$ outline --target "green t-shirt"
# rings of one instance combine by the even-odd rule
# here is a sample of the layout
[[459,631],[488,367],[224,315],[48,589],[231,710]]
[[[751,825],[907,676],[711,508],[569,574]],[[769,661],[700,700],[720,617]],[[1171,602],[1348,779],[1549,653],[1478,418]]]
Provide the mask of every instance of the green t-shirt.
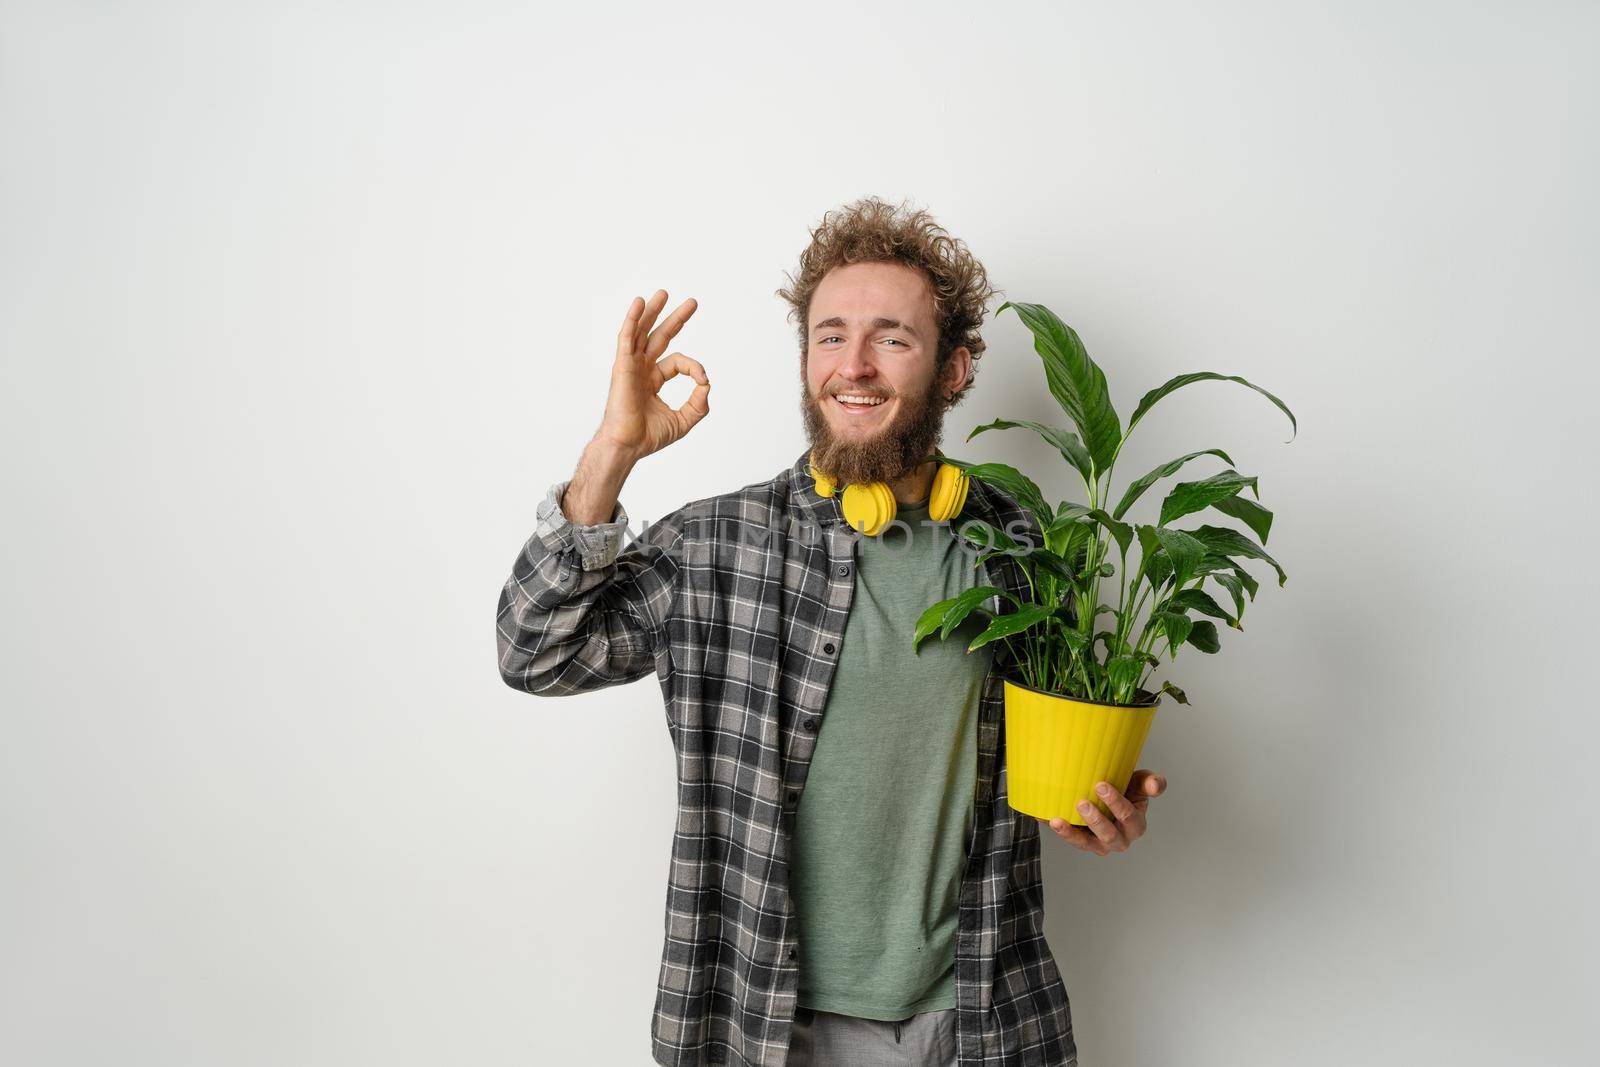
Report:
[[984,681],[992,661],[992,645],[967,654],[966,646],[987,624],[975,613],[943,642],[934,633],[913,652],[912,639],[918,617],[935,602],[989,581],[984,569],[971,566],[977,555],[955,536],[951,521],[932,522],[926,504],[897,507],[897,520],[874,537],[858,537],[855,589],[838,665],[796,815],[789,885],[797,915],[800,962],[799,1007],[879,1020],[900,1020],[917,1013],[956,1006],[954,968],[959,893],[972,823],[976,780],[977,726]]

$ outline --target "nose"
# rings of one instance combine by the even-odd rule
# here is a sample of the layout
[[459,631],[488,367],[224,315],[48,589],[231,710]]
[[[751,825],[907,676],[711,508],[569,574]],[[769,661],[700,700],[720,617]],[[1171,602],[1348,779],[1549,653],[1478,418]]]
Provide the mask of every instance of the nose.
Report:
[[870,339],[864,337],[851,341],[838,366],[838,375],[853,382],[865,379],[869,380],[875,377],[876,369],[872,359],[873,353],[870,344]]

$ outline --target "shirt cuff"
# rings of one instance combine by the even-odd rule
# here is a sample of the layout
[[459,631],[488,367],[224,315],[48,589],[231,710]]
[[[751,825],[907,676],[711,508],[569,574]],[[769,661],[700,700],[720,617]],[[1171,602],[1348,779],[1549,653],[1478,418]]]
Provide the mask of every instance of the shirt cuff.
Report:
[[567,479],[553,484],[536,509],[537,522],[536,535],[549,550],[557,553],[570,549],[577,549],[584,571],[600,570],[613,562],[619,553],[628,522],[628,516],[619,499],[610,521],[593,524],[576,524],[567,519],[560,507],[561,497],[571,480]]

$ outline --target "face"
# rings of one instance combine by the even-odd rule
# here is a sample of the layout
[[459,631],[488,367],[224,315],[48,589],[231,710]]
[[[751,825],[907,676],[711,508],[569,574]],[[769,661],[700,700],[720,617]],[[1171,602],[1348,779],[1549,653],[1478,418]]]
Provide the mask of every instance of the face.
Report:
[[957,348],[941,373],[935,371],[938,343],[931,293],[922,272],[900,263],[857,263],[832,269],[819,284],[809,305],[807,342],[801,365],[803,414],[814,463],[842,484],[899,478],[932,454],[940,439],[947,397],[964,385],[971,360],[966,348]]

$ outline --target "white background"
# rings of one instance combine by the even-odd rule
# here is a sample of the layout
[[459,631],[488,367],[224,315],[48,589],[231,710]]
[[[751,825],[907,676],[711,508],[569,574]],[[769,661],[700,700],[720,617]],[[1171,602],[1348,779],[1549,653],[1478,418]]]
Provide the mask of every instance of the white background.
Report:
[[[647,1064],[675,795],[673,755],[655,681],[564,701],[528,697],[499,681],[491,615],[546,486],[569,475],[602,410],[616,331],[630,299],[662,287],[701,306],[676,344],[712,372],[712,413],[687,440],[639,465],[622,496],[634,523],[773,475],[802,451],[796,342],[776,290],[824,210],[869,192],[927,207],[984,262],[1006,298],[1046,303],[1080,330],[1125,419],[1142,392],[1184,370],[1242,374],[1286,399],[1302,431],[1249,389],[1204,382],[1163,401],[1123,453],[1118,482],[1197,447],[1227,449],[1277,515],[1268,548],[1284,563],[1215,658],[1184,651],[1169,671],[1193,706],[1163,705],[1143,759],[1172,782],[1132,852],[1100,859],[1044,839],[1048,934],[1065,975],[1085,1067],[1594,1062],[1594,804],[1594,453],[1597,125],[1594,6],[1550,3],[902,3],[898,4],[366,4],[5,3],[0,31],[0,351],[7,554],[0,801],[0,1059],[13,1064]],[[1024,326],[1009,312],[990,324],[976,392],[950,416],[952,453],[1022,465],[1058,500],[1077,491],[1062,461],[1027,433],[965,434],[997,416],[1058,420]]]

